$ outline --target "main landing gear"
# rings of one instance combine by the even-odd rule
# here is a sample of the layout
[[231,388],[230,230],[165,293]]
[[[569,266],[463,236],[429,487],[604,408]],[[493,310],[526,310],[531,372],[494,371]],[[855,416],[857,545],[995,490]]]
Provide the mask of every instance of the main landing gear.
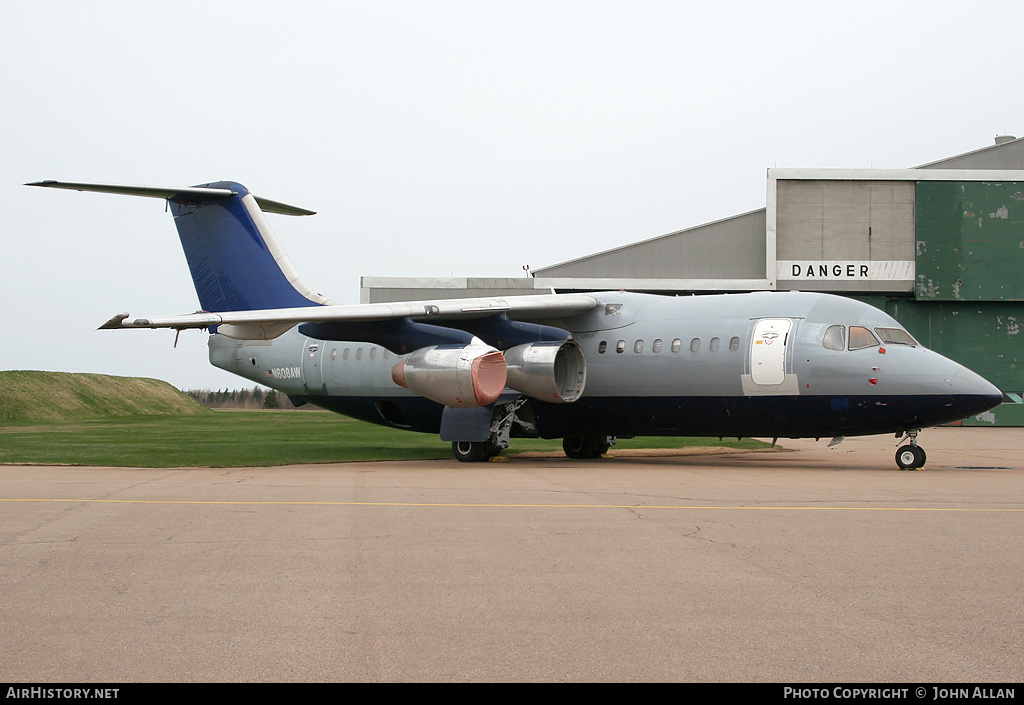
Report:
[[[513,425],[517,426],[519,434],[528,437],[537,437],[537,432],[532,413],[529,408],[524,409],[521,417],[520,411],[527,401],[527,397],[521,396],[511,402],[496,405],[492,411],[490,426],[486,431],[487,440],[473,441],[453,441],[451,445],[454,458],[461,462],[485,462],[498,455],[508,447]],[[616,437],[594,433],[573,434],[563,439],[563,450],[570,459],[589,459],[598,458],[605,454],[616,441]],[[475,436],[480,439],[484,434],[480,433]]]
[[905,436],[910,438],[909,443],[902,446],[897,450],[895,458],[898,467],[902,470],[909,470],[922,468],[926,461],[926,454],[923,448],[917,444],[917,436],[920,430],[914,429],[906,432]]
[[569,459],[589,459],[598,458],[605,454],[611,446],[618,440],[613,436],[593,434],[577,434],[563,438],[563,451]]
[[517,412],[527,401],[527,397],[521,396],[513,401],[505,404],[496,405],[493,410],[487,440],[483,441],[453,441],[451,445],[454,458],[461,462],[486,462],[491,458],[498,455],[508,446],[513,424],[528,425],[526,421],[518,417]]
[[477,442],[465,441],[454,441],[452,444],[452,451],[454,458],[461,462],[485,462],[502,451],[490,441]]
[[[563,450],[569,459],[595,459],[604,455],[617,440],[614,436],[609,436],[589,434],[581,434],[563,438]],[[481,442],[461,441],[452,442],[452,454],[459,462],[485,462],[491,458],[500,454],[503,449],[490,440]]]

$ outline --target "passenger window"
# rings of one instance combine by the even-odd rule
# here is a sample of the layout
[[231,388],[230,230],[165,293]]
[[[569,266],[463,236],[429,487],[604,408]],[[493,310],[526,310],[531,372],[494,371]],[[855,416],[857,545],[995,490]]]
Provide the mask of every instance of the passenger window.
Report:
[[376,355],[376,347],[372,347],[369,352],[369,356],[371,360],[375,359]]
[[841,325],[833,325],[828,327],[823,337],[822,344],[824,348],[832,350],[845,350],[845,326]]
[[720,344],[720,339],[717,337],[710,339],[709,348],[710,352],[718,352]]
[[331,361],[335,361],[337,357],[337,348],[333,349],[332,350],[330,357]]
[[660,353],[662,348],[662,339],[654,339],[652,346],[652,353]]
[[671,351],[674,353],[678,353],[681,348],[681,339],[677,338],[673,340],[671,347]]
[[634,344],[634,349],[633,347],[635,353],[642,353],[644,345],[644,340],[636,340]]
[[732,337],[730,343],[729,347],[730,351],[735,352],[739,350],[740,342],[739,337]]
[[866,328],[858,326],[851,326],[849,330],[849,350],[854,350],[878,346],[878,341],[872,333]]
[[362,359],[362,356],[363,350],[361,347],[356,349],[356,360],[358,361]]
[[690,352],[698,352],[700,348],[700,338],[692,338],[690,345]]
[[598,349],[598,353],[601,354],[605,354],[605,353],[607,349],[607,341],[601,341],[599,344]]
[[616,353],[623,353],[625,349],[625,341],[623,340],[619,340],[616,344]]
[[343,352],[343,360],[345,361],[349,360],[350,349],[349,348],[345,348]]

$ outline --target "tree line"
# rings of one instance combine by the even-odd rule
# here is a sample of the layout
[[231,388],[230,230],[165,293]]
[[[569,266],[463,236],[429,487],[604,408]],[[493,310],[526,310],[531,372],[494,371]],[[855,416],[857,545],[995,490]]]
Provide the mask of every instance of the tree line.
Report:
[[[285,394],[280,394],[272,389],[265,389],[257,385],[250,389],[220,390],[198,389],[182,390],[188,395],[204,406],[211,408],[256,409],[293,409],[297,408]],[[311,408],[310,404],[305,408]]]

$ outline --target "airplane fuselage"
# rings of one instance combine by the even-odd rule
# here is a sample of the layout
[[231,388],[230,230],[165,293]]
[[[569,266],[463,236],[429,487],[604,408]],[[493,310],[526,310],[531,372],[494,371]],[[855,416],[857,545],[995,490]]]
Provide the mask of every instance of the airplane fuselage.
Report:
[[[529,402],[537,435],[554,438],[589,432],[611,436],[674,435],[813,437],[846,436],[905,431],[957,420],[991,407],[995,389],[973,372],[911,341],[885,340],[885,331],[902,330],[895,320],[872,306],[837,296],[801,292],[669,297],[620,292],[594,294],[601,304],[591,312],[549,322],[570,332],[586,358],[586,385],[582,398],[572,403]],[[391,369],[404,358],[372,343],[313,339],[294,330],[272,341],[239,341],[217,335],[210,336],[211,363],[290,395],[363,420],[430,433],[439,432],[444,407],[398,386],[392,379]],[[826,345],[826,333],[842,326],[842,343]],[[852,341],[866,329],[875,340]]]

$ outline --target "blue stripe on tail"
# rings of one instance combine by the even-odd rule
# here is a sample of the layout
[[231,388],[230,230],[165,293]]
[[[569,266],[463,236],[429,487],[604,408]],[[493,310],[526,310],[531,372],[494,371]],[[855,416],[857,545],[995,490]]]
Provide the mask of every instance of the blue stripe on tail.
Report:
[[176,197],[168,200],[203,311],[215,312],[300,307],[317,305],[323,301],[313,301],[294,287],[278,261],[284,256],[274,237],[264,223],[258,224],[242,200],[250,193],[244,186],[231,182],[215,182],[203,187],[230,189],[238,194],[227,199],[201,202],[189,197]]

